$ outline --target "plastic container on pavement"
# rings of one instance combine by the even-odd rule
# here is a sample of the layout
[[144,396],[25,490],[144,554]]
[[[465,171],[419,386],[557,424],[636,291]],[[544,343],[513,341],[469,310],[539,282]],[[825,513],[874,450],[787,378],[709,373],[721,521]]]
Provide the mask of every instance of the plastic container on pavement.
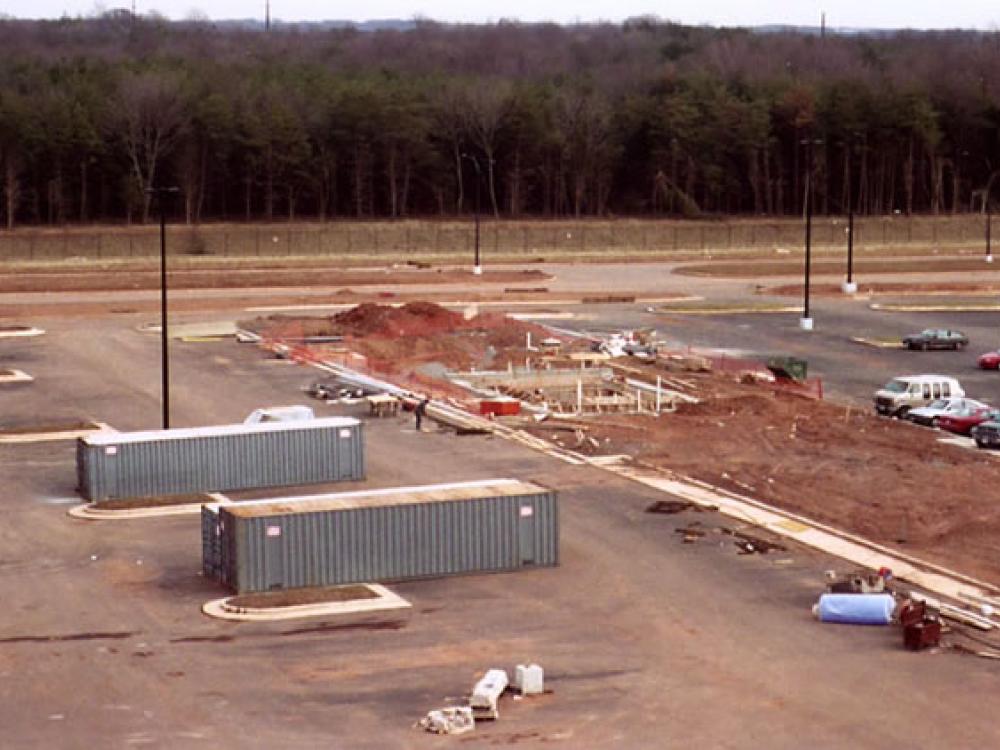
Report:
[[856,594],[824,593],[820,598],[814,611],[821,622],[852,624],[885,625],[890,623],[895,606],[895,598],[890,594]]

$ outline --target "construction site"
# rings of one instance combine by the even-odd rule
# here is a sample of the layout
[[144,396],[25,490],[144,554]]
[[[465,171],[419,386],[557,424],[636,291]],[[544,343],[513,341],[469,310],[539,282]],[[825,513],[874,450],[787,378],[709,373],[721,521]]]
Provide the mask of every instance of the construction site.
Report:
[[[818,730],[833,748],[844,743],[843,715],[861,712],[873,696],[861,683],[877,669],[879,696],[933,676],[921,695],[944,704],[972,739],[989,744],[996,732],[982,710],[994,683],[998,593],[997,454],[964,439],[873,413],[871,394],[892,376],[914,370],[955,372],[973,395],[989,398],[998,388],[994,372],[974,371],[974,353],[908,352],[890,344],[931,313],[967,330],[976,348],[990,345],[992,322],[989,312],[885,312],[898,299],[824,296],[817,304],[818,333],[802,334],[781,299],[795,289],[779,276],[773,296],[740,277],[683,277],[656,266],[552,264],[531,274],[546,291],[512,287],[524,269],[502,267],[478,277],[458,269],[413,268],[356,273],[352,292],[182,288],[167,333],[154,322],[150,290],[115,287],[100,301],[85,298],[100,281],[68,274],[59,300],[12,290],[0,302],[21,311],[3,331],[9,400],[0,440],[0,469],[10,489],[11,531],[0,572],[19,617],[0,636],[0,650],[19,688],[5,719],[9,732],[57,744],[69,725],[81,737],[178,746],[323,744],[336,732],[345,747],[414,747],[440,731],[480,745],[562,743],[575,746],[656,746],[667,731],[682,744],[724,745],[733,731],[715,705],[762,737],[787,724],[786,748]],[[953,728],[929,719],[921,700],[896,702],[896,722],[846,731],[853,743],[887,745],[903,741],[913,726],[938,743],[954,737]],[[171,359],[169,410],[162,389],[164,340]],[[53,596],[72,618],[52,617]],[[97,680],[109,687],[98,694],[80,688]],[[261,719],[264,705],[288,720]]]
[[421,302],[395,306],[366,304],[326,318],[259,319],[247,324],[262,336],[264,345],[296,360],[346,363],[353,370],[399,384],[405,407],[420,393],[428,393],[442,405],[431,413],[445,426],[470,432],[463,414],[487,416],[500,429],[516,431],[588,457],[610,457],[706,482],[913,554],[1000,586],[1000,512],[991,490],[1000,479],[1000,463],[994,455],[942,443],[934,433],[907,423],[875,417],[871,409],[824,398],[820,378],[795,378],[766,362],[669,347],[666,331],[625,331],[602,339],[565,333],[496,313],[465,315]]

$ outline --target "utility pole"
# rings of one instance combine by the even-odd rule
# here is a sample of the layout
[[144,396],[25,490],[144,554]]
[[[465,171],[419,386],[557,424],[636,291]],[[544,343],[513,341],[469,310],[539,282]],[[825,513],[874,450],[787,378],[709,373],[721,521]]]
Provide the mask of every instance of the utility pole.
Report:
[[265,0],[265,32],[270,32],[270,0]]

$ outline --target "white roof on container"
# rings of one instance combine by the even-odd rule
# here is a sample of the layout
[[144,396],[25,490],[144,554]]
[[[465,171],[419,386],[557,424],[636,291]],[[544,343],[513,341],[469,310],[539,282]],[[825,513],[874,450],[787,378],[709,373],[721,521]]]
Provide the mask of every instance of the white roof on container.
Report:
[[355,426],[361,424],[358,419],[346,417],[329,417],[285,422],[268,422],[253,424],[236,424],[173,429],[130,432],[101,432],[80,438],[86,445],[107,446],[152,441],[180,440],[196,438],[265,433],[270,432],[299,431]]
[[533,483],[512,479],[489,479],[465,482],[356,491],[340,493],[265,499],[223,504],[216,503],[204,506],[216,513],[222,510],[235,516],[245,518],[370,507],[453,501],[550,493],[550,489]]

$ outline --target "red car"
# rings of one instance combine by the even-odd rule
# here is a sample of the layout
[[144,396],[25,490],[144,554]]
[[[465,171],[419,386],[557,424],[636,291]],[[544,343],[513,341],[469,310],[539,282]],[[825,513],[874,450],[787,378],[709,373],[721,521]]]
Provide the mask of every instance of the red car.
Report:
[[962,435],[969,435],[972,427],[986,421],[996,421],[1000,416],[1000,410],[992,408],[979,408],[948,415],[943,415],[937,419],[937,426],[942,429]]
[[978,360],[978,366],[982,369],[1000,369],[1000,351],[991,351],[980,356]]

